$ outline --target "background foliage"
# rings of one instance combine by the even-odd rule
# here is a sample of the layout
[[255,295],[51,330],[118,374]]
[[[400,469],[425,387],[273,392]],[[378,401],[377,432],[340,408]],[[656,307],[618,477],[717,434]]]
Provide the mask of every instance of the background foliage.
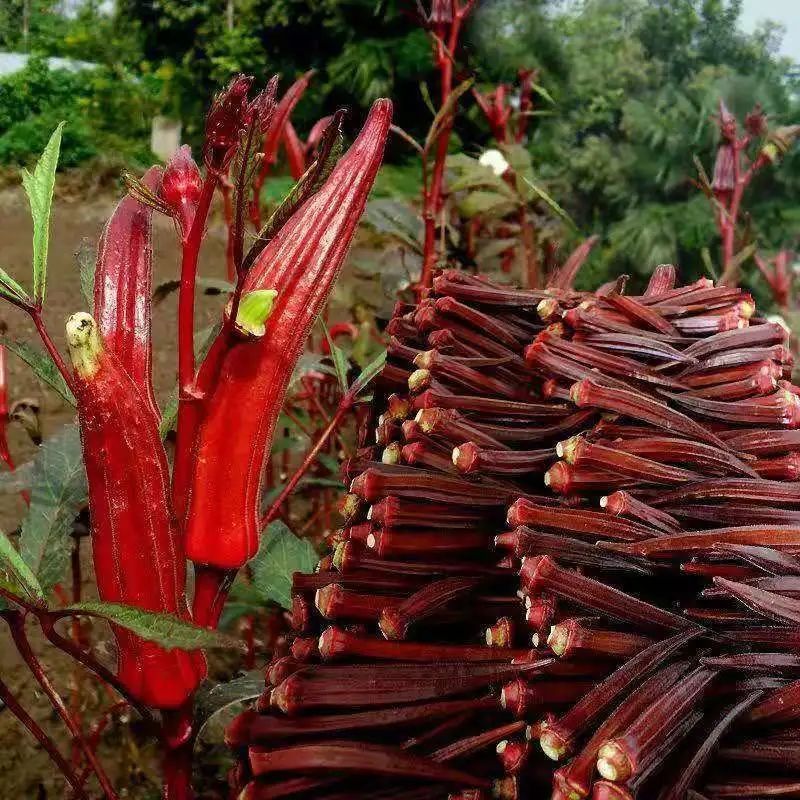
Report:
[[[640,275],[660,261],[676,261],[700,274],[704,270],[701,250],[716,250],[714,226],[705,201],[692,184],[694,154],[711,169],[716,133],[710,118],[721,96],[739,117],[760,100],[775,125],[800,119],[800,72],[775,54],[781,32],[769,24],[752,35],[739,31],[740,0],[586,0],[565,4],[544,0],[482,0],[467,31],[464,67],[484,88],[513,79],[519,67],[535,67],[554,104],[540,103],[528,143],[535,177],[577,223],[577,231],[565,234],[564,251],[578,238],[596,232],[603,238],[582,278],[592,286],[614,269]],[[149,123],[154,112],[181,116],[189,142],[196,139],[210,95],[233,73],[282,74],[285,85],[310,67],[318,71],[292,119],[303,136],[322,111],[346,104],[359,119],[374,97],[390,94],[397,103],[397,122],[419,138],[432,119],[421,86],[436,90],[428,40],[412,18],[413,3],[389,0],[117,0],[113,11],[94,0],[69,5],[74,12],[64,17],[64,3],[53,0],[0,0],[0,48],[95,61],[98,68],[76,73],[49,70],[38,58],[23,72],[0,79],[0,164],[24,163],[41,148],[56,119],[66,118],[62,165],[71,167],[102,156],[146,163]],[[750,189],[748,203],[766,248],[794,247],[800,208],[793,200],[800,186],[800,155],[796,149],[779,170],[766,170]],[[419,172],[404,143],[394,141],[380,194],[416,196]],[[452,147],[475,156],[490,143],[490,133],[473,102],[463,102]],[[27,37],[22,20],[25,1],[30,7]]]

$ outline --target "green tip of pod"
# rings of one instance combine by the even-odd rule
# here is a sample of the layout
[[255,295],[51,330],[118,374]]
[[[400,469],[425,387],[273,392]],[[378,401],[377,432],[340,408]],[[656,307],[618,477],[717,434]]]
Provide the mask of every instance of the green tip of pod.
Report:
[[273,289],[264,289],[249,292],[243,295],[240,301],[235,324],[238,332],[247,338],[259,338],[264,335],[267,321],[269,320],[278,292]]
[[103,344],[99,332],[97,324],[91,315],[85,312],[80,312],[71,316],[66,322],[66,333],[71,359],[76,372],[81,378],[91,378],[99,368],[99,358],[103,351]]

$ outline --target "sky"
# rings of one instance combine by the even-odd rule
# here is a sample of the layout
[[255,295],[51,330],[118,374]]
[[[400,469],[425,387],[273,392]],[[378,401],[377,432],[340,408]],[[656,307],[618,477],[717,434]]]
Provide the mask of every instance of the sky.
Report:
[[768,19],[781,23],[785,29],[781,52],[800,64],[800,0],[743,0],[743,7],[741,19],[741,24],[745,31],[752,31],[760,21]]

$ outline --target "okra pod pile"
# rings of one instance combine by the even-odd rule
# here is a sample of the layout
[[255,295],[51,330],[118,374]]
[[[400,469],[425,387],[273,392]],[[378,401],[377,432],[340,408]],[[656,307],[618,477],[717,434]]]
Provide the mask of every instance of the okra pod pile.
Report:
[[554,281],[548,291],[515,290],[449,269],[436,276],[433,290],[416,305],[399,304],[389,325],[389,361],[356,457],[344,464],[343,524],[314,574],[294,576],[293,637],[268,666],[263,697],[229,727],[228,740],[240,757],[231,779],[243,798],[528,798],[611,800],[799,796],[800,718],[800,523],[800,392],[791,382],[792,359],[784,327],[759,317],[747,292],[702,281],[677,287],[674,268],[661,266],[641,296],[625,293],[620,282],[583,294]]

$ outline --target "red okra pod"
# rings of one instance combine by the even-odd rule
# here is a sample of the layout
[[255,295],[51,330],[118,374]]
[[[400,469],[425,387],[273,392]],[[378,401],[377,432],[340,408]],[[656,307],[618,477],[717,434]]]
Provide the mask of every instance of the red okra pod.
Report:
[[694,520],[726,525],[743,523],[752,525],[765,524],[800,525],[800,510],[772,507],[765,505],[753,505],[741,503],[724,503],[719,505],[690,503],[685,505],[665,508],[670,514],[683,520]]
[[675,266],[670,264],[660,264],[654,269],[651,275],[644,293],[644,298],[652,298],[656,300],[660,297],[674,288],[677,278],[677,274]]
[[652,500],[653,504],[659,506],[673,506],[699,500],[734,501],[768,505],[792,506],[800,503],[800,487],[796,484],[760,479],[736,478],[716,478],[687,485],[662,494]]
[[714,335],[690,345],[686,350],[686,354],[698,359],[706,359],[711,355],[717,353],[745,347],[768,347],[774,345],[786,345],[788,336],[785,329],[777,323],[766,323],[742,329],[723,332]]
[[460,411],[475,412],[488,415],[518,418],[525,420],[566,416],[569,407],[561,405],[507,400],[500,398],[469,395],[459,395],[447,393],[434,389],[429,389],[414,397],[412,407],[416,410],[435,408],[455,409]]
[[432,644],[401,641],[392,641],[356,635],[335,627],[329,627],[319,637],[319,649],[323,659],[328,660],[339,658],[363,658],[404,662],[429,662],[433,661],[470,662],[479,662],[508,661],[514,658],[527,658],[527,651],[483,646]]
[[576,361],[552,350],[541,341],[536,341],[525,349],[524,353],[526,362],[532,367],[546,376],[555,376],[560,379],[572,382],[595,376],[605,384],[622,388],[626,385],[622,380],[606,375],[600,376],[597,372],[581,361]]
[[628,727],[649,707],[666,693],[670,691],[686,672],[688,666],[684,663],[678,662],[662,669],[648,679],[628,695],[593,733],[576,757],[554,774],[554,786],[563,792],[563,796],[573,800],[588,797],[591,791],[591,784],[599,749],[606,741]]
[[679,463],[701,471],[709,471],[725,475],[731,473],[743,475],[754,478],[758,476],[751,466],[741,460],[734,454],[711,445],[686,439],[671,437],[650,435],[613,442],[614,447],[626,452],[667,463]]
[[700,398],[727,402],[745,399],[757,395],[761,396],[773,393],[777,387],[777,375],[773,374],[775,370],[774,364],[759,367],[755,374],[740,380],[694,389],[689,392],[691,396]]
[[454,409],[427,408],[419,411],[415,418],[423,432],[453,444],[465,441],[474,441],[478,444],[496,449],[501,449],[505,446],[491,435],[484,432]]
[[490,685],[511,680],[519,675],[540,671],[552,663],[551,658],[517,664],[498,662],[440,662],[400,664],[392,663],[357,664],[344,666],[328,665],[310,667],[293,674],[272,690],[271,701],[273,706],[292,716],[318,709],[353,709],[421,702],[481,690]]
[[[289,378],[308,332],[328,294],[344,260],[381,160],[391,120],[391,102],[381,99],[375,103],[359,137],[316,195],[305,203],[270,242],[247,274],[243,297],[254,291],[276,290],[278,294],[262,336],[235,344],[224,357],[218,382],[212,396],[204,400],[206,413],[197,433],[195,464],[186,529],[187,556],[195,562],[221,570],[236,570],[257,552],[259,532],[259,510],[264,462]],[[230,408],[237,408],[236,435],[231,435]]]
[[334,620],[377,621],[383,609],[389,606],[396,605],[400,602],[400,598],[370,593],[359,593],[345,589],[341,585],[334,583],[318,589],[315,595],[315,605],[322,617],[327,620]]
[[718,778],[707,783],[705,790],[713,800],[721,800],[725,798],[734,798],[738,800],[745,798],[754,800],[769,797],[800,798],[800,781],[788,778],[752,777],[742,777],[740,778]]
[[502,321],[495,315],[491,315],[460,302],[453,297],[444,296],[435,300],[435,306],[436,310],[448,316],[458,319],[464,324],[477,330],[483,331],[489,336],[503,343],[512,350],[517,350],[520,345],[530,337],[529,331],[520,328],[511,323]]
[[490,546],[493,540],[491,531],[487,529],[435,529],[431,530],[417,529],[382,529],[368,535],[366,542],[367,547],[380,558],[428,556],[434,557],[454,553],[469,553],[475,551],[484,550]]
[[784,741],[762,741],[758,739],[754,739],[735,745],[728,746],[721,749],[719,755],[722,759],[732,761],[763,765],[776,771],[785,770],[795,771],[800,769],[800,750],[797,746],[796,739]]
[[644,358],[669,365],[678,364],[693,364],[696,360],[669,344],[643,335],[624,333],[593,333],[586,336],[576,337],[576,341],[583,342],[588,345],[612,352],[624,353],[639,359]]
[[717,544],[765,545],[779,549],[800,549],[800,526],[740,526],[665,535],[652,539],[625,544],[606,542],[601,545],[646,558],[672,556],[679,554],[712,551]]
[[433,287],[436,293],[442,295],[448,295],[462,301],[478,305],[489,305],[495,307],[519,308],[524,309],[535,308],[538,303],[547,296],[545,292],[493,286],[488,284],[472,284],[460,281],[451,269],[434,278]]
[[508,711],[517,718],[526,718],[549,707],[556,706],[563,706],[572,703],[591,689],[593,682],[582,680],[569,680],[555,681],[547,678],[530,682],[524,680],[520,678],[508,683],[503,686],[500,696],[500,703],[502,708]]
[[559,760],[572,751],[576,741],[591,724],[628,693],[651,672],[665,664],[683,647],[698,636],[699,631],[695,629],[682,632],[668,639],[652,644],[627,661],[601,682],[596,684],[566,713],[546,726],[540,736],[540,744],[546,755],[553,760]]
[[374,466],[364,471],[353,480],[350,491],[372,504],[388,495],[455,504],[466,503],[475,506],[492,506],[505,504],[509,497],[509,491],[487,484],[468,481],[463,478],[409,467],[399,472],[391,472],[382,467]]
[[672,400],[697,415],[716,420],[749,424],[781,425],[791,428],[800,427],[800,397],[787,390],[779,390],[765,397],[753,397],[733,402],[729,402],[707,399],[686,394],[663,393]]
[[400,603],[387,604],[381,611],[379,619],[379,628],[386,639],[405,639],[409,626],[428,617],[459,598],[470,593],[484,582],[480,577],[471,577],[452,577],[435,581],[422,588]]
[[462,474],[481,473],[492,475],[520,475],[543,472],[553,459],[553,450],[549,448],[538,450],[507,450],[487,449],[474,442],[468,441],[453,449],[452,454],[452,462]]
[[752,466],[756,473],[762,477],[774,480],[795,481],[800,480],[800,453],[791,453],[780,456],[764,459],[758,459],[752,462]]
[[727,556],[732,556],[748,563],[767,573],[783,576],[800,576],[800,560],[785,553],[767,547],[755,545],[721,544],[715,547],[715,552]]
[[355,741],[341,741],[301,744],[265,751],[250,751],[250,765],[255,775],[301,770],[305,772],[338,772],[379,775],[395,778],[410,778],[450,784],[483,787],[489,785],[485,780],[425,758],[409,754],[400,748]]
[[[152,378],[151,312],[152,278],[152,210],[129,195],[121,200],[105,227],[99,242],[94,281],[94,312],[100,332],[106,347],[118,358],[154,414],[159,414],[153,393]],[[153,167],[142,177],[142,183],[156,194],[161,181],[162,172],[161,168]]]
[[717,577],[714,581],[715,585],[723,589],[730,595],[755,612],[768,618],[774,619],[780,622],[796,625],[800,624],[800,600],[790,598],[741,583]]
[[[72,315],[67,324],[67,337],[75,373],[75,388],[82,445],[89,489],[92,550],[100,599],[189,619],[185,596],[185,559],[169,500],[169,469],[158,429],[158,420],[148,400],[115,353],[105,347],[96,323],[87,313]],[[118,676],[134,697],[150,706],[163,709],[176,708],[185,703],[205,675],[205,662],[201,653],[189,653],[176,649],[166,650],[123,629],[111,626],[118,644]]]
[[603,297],[603,303],[610,305],[630,320],[638,327],[648,328],[663,334],[674,337],[679,335],[676,327],[661,315],[656,305],[648,306],[639,302],[635,299],[615,292],[611,292]]
[[649,637],[629,632],[602,630],[587,626],[579,619],[562,620],[551,628],[546,644],[558,657],[569,657],[576,656],[624,659],[635,655],[652,644],[653,640]]
[[225,741],[229,746],[239,747],[254,743],[268,744],[277,740],[332,734],[341,734],[348,731],[365,730],[376,730],[454,716],[468,711],[487,711],[495,706],[494,698],[486,697],[477,699],[453,700],[412,705],[404,705],[352,713],[291,717],[262,715],[251,711],[246,711],[232,722],[225,732]]
[[603,538],[610,538],[622,541],[637,541],[652,538],[653,532],[650,528],[631,521],[611,518],[603,512],[572,508],[536,504],[524,499],[518,499],[509,508],[507,515],[507,523],[513,527],[528,525],[578,534],[592,539]]
[[714,722],[713,726],[704,736],[697,749],[692,753],[687,762],[675,769],[674,774],[664,777],[670,783],[662,789],[659,800],[684,800],[687,796],[687,792],[703,773],[708,763],[719,746],[721,740],[741,717],[745,713],[753,706],[760,696],[758,692],[754,692],[739,700],[724,710]]
[[491,512],[483,508],[463,508],[447,504],[439,504],[420,502],[413,499],[392,496],[388,496],[369,507],[366,519],[386,528],[404,527],[453,528],[462,525],[468,526],[491,519]]
[[800,656],[788,653],[772,652],[760,652],[758,653],[730,654],[717,656],[705,656],[700,659],[700,663],[705,666],[721,670],[734,670],[748,673],[757,672],[763,672],[772,676],[795,675],[800,667]]
[[682,378],[682,383],[696,393],[700,394],[704,388],[714,389],[716,387],[728,385],[742,381],[757,379],[760,374],[766,375],[776,380],[783,376],[784,370],[782,366],[774,361],[762,360],[757,360],[752,363],[705,372],[696,373]]
[[614,619],[635,624],[646,630],[677,631],[692,626],[686,619],[581,574],[560,568],[549,556],[523,558],[520,575],[525,592],[533,595],[544,590],[584,607],[609,616]]
[[433,349],[420,354],[414,358],[414,364],[418,368],[429,372],[447,384],[453,384],[472,392],[483,392],[490,395],[497,395],[511,399],[519,397],[524,393],[519,383],[513,385],[507,381],[487,374],[454,358],[442,354]]
[[668,737],[671,731],[682,722],[685,716],[689,714],[717,674],[717,670],[700,667],[694,670],[669,692],[650,706],[623,732],[601,745],[598,751],[597,770],[606,780],[617,782],[626,781],[641,768],[641,762],[656,748],[663,745],[662,739]]
[[600,349],[576,342],[570,342],[560,337],[556,337],[543,333],[537,338],[554,351],[560,353],[598,370],[629,378],[670,388],[683,388],[679,382],[673,379],[662,375],[650,369],[637,360],[604,352]]
[[495,546],[500,549],[510,550],[517,558],[536,555],[549,555],[558,559],[562,563],[576,566],[589,567],[599,570],[626,572],[642,574],[652,574],[652,566],[643,560],[625,557],[599,549],[594,544],[562,535],[541,532],[524,526],[520,526],[511,531],[498,534],[495,538]]
[[544,475],[544,484],[557,494],[568,495],[600,491],[609,487],[616,487],[630,484],[631,480],[629,477],[616,475],[610,472],[589,467],[581,468],[570,465],[562,461],[558,461]]
[[754,430],[744,431],[733,430],[731,436],[726,436],[725,440],[732,448],[755,456],[764,457],[796,452],[800,452],[800,430],[794,430],[778,429],[780,430],[758,428]]
[[578,468],[586,467],[611,471],[615,475],[642,482],[671,485],[684,483],[701,478],[697,473],[672,465],[668,465],[613,447],[596,443],[592,444],[581,438],[575,445],[571,463]]
[[650,396],[628,389],[619,389],[600,385],[589,380],[581,380],[573,386],[571,392],[573,402],[579,407],[594,407],[618,413],[669,430],[673,430],[691,438],[698,439],[724,449],[728,449],[725,444],[705,427],[700,425],[693,420]]
[[618,491],[600,498],[600,507],[614,516],[626,516],[657,529],[667,533],[677,532],[681,526],[676,519],[661,509],[657,509],[637,499],[627,492],[623,491]]

